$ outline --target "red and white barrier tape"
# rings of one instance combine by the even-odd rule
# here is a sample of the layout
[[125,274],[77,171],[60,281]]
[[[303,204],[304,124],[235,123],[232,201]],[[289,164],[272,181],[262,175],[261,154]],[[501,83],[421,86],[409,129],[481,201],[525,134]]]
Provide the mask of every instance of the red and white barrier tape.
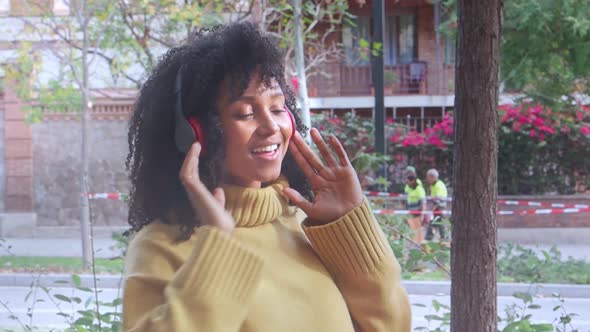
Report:
[[441,210],[433,212],[433,211],[408,210],[397,210],[383,209],[379,209],[377,210],[373,210],[374,215],[375,214],[384,215],[450,215],[452,211],[446,210]]
[[571,208],[559,209],[553,208],[555,209],[537,209],[529,210],[507,211],[498,211],[498,215],[536,215],[557,214],[564,214],[579,213],[590,212],[590,208]]
[[[517,215],[521,216],[526,215],[568,214],[590,212],[590,206],[582,204],[570,204],[548,203],[521,201],[499,200],[497,204],[506,205],[526,206],[553,207],[550,209],[537,209],[510,211],[506,210],[499,210],[497,215]],[[431,211],[409,210],[378,209],[373,211],[375,214],[386,215],[450,215],[452,211],[448,210]],[[87,193],[88,199],[99,199],[125,201],[129,198],[126,194],[115,192],[109,193]],[[390,195],[387,197],[401,197],[406,196],[393,193],[373,192],[364,192],[368,196],[373,196],[377,195],[381,197],[385,194]]]
[[547,207],[556,208],[566,208],[583,209],[590,208],[590,205],[584,204],[574,204],[552,203],[548,203],[528,201],[501,200],[498,200],[498,204],[502,205],[523,206]]
[[111,193],[87,193],[87,194],[88,199],[96,199],[115,200],[122,201],[127,200],[128,196],[126,194],[115,192]]
[[[562,208],[585,209],[590,208],[590,205],[586,204],[562,203],[549,203],[529,201],[503,200],[499,200],[496,202],[500,205],[522,206],[541,207],[558,208]],[[383,192],[371,191],[365,191],[364,195],[368,197],[387,197],[406,198],[407,195],[396,193]],[[452,198],[446,198],[443,200],[452,201]],[[428,200],[433,199],[433,197],[427,197]],[[442,199],[441,197],[436,199]]]
[[[366,191],[362,193],[368,197],[388,197],[403,198],[407,198],[407,195],[403,194],[395,193],[384,192],[370,191]],[[429,196],[425,199],[431,200],[433,199],[451,201],[452,199],[453,198],[448,198],[434,197]]]
[[[535,215],[558,214],[566,214],[579,213],[590,212],[590,208],[566,208],[564,209],[543,209],[523,210],[517,211],[499,210],[497,215],[517,215],[521,216],[526,215]],[[377,210],[373,210],[374,214],[389,215],[446,215],[450,215],[451,211],[447,210],[435,211],[403,210],[397,210],[379,209]]]

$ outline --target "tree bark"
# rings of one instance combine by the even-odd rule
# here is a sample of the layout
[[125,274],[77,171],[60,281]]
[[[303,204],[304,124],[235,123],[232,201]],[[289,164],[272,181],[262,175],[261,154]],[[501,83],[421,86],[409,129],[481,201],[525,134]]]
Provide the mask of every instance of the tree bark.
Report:
[[[308,103],[308,95],[305,70],[304,49],[305,42],[304,40],[302,23],[303,25],[302,7],[302,0],[294,0],[293,3],[295,15],[294,14],[295,33],[296,37],[295,44],[296,66],[298,82],[298,93],[301,110],[302,122],[309,130],[311,127],[310,111]],[[306,134],[306,138],[309,142],[311,140]]]
[[82,84],[81,88],[82,94],[82,104],[83,111],[82,115],[81,142],[81,162],[82,162],[80,183],[81,187],[81,232],[83,264],[85,269],[89,269],[92,265],[92,233],[90,221],[90,211],[88,195],[88,182],[89,162],[88,158],[89,152],[88,136],[90,111],[89,86],[89,73],[88,52],[89,48],[88,37],[87,4],[85,0],[81,0],[81,19],[79,19],[83,37],[82,56]]
[[497,177],[498,79],[500,36],[502,16],[502,0],[475,1],[471,0],[458,0],[458,20],[455,115],[454,186],[454,198],[452,206],[453,230],[451,260],[452,276],[451,299],[451,331],[460,331],[496,332],[497,315],[496,265],[497,247],[496,207],[497,191]]

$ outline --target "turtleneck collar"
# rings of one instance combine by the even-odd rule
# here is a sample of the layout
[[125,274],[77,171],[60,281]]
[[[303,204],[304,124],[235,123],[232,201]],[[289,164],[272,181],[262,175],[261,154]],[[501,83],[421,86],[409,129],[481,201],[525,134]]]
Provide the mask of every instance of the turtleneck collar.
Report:
[[248,188],[231,185],[222,185],[224,191],[226,200],[226,209],[233,217],[236,223],[236,227],[253,227],[272,222],[286,211],[288,207],[287,199],[282,192],[285,187],[288,187],[288,182],[283,176],[270,185],[262,188]]

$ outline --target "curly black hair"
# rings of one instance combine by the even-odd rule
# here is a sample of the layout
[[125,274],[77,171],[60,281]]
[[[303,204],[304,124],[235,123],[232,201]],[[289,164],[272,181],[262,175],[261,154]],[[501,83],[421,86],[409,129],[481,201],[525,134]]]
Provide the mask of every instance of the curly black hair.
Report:
[[[157,219],[166,223],[179,224],[181,228],[181,239],[188,239],[199,222],[190,204],[184,188],[179,179],[179,172],[185,156],[176,147],[174,139],[174,106],[176,102],[174,83],[177,75],[182,74],[182,103],[185,116],[195,116],[202,124],[206,137],[206,155],[200,158],[200,178],[210,191],[220,185],[222,164],[224,159],[224,137],[215,100],[223,80],[231,81],[230,92],[232,96],[241,96],[246,89],[253,74],[259,75],[263,83],[268,87],[274,78],[285,95],[286,105],[293,114],[296,122],[297,132],[306,133],[296,109],[296,97],[286,82],[283,55],[272,37],[258,30],[254,24],[246,22],[233,24],[200,31],[183,45],[171,49],[160,58],[159,62],[141,89],[130,120],[128,136],[129,152],[126,161],[126,166],[131,182],[128,221],[134,232]],[[289,152],[282,163],[282,173],[288,180],[291,186],[307,198],[311,198],[311,187]]]

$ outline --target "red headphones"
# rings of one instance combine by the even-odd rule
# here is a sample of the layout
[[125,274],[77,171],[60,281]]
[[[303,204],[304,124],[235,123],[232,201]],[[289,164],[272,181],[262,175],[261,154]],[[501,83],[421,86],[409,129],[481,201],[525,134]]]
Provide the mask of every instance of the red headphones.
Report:
[[[179,151],[186,154],[194,142],[200,142],[202,147],[201,157],[206,154],[206,139],[205,132],[201,123],[195,116],[185,117],[183,113],[182,98],[182,80],[181,67],[178,72],[176,78],[174,90],[176,95],[175,116],[175,131],[174,135],[175,143]],[[293,115],[285,105],[284,109],[289,116],[292,128],[291,140],[294,136],[296,131],[296,123]]]

